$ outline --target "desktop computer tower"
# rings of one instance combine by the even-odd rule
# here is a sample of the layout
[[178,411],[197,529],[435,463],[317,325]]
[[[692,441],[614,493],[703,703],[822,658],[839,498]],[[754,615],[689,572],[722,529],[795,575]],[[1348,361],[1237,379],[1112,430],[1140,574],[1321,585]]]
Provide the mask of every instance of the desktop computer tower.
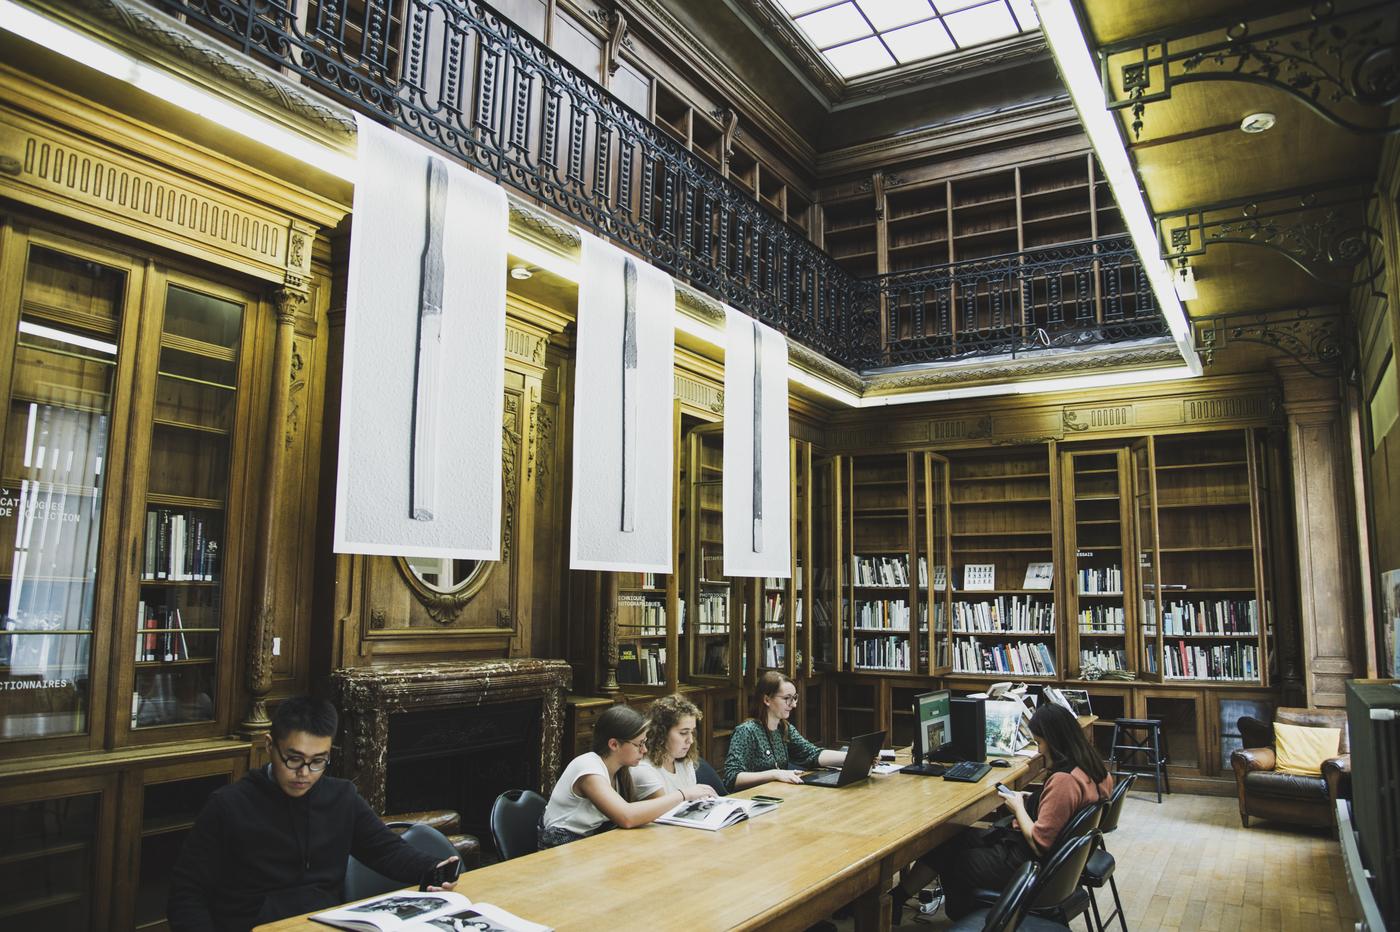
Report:
[[950,702],[950,719],[951,741],[930,755],[933,760],[941,762],[971,761],[981,763],[986,759],[986,732],[984,699],[954,698]]

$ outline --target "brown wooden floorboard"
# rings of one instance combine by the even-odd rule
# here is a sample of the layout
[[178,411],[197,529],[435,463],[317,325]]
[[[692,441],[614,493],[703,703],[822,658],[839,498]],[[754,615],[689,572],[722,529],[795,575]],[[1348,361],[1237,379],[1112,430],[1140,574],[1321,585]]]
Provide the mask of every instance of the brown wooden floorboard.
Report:
[[[1126,802],[1119,828],[1105,840],[1116,861],[1116,873],[1131,932],[1165,930],[1218,930],[1222,932],[1253,932],[1257,930],[1339,930],[1352,928],[1356,919],[1336,841],[1327,831],[1252,820],[1252,828],[1242,828],[1235,799],[1209,796],[1167,795],[1159,806],[1151,796],[1133,793]],[[931,919],[914,917],[907,911],[901,929],[934,932],[950,925],[942,911]],[[1099,905],[1111,904],[1111,896],[1104,890]],[[840,930],[850,928],[850,920],[836,922]],[[1074,928],[1084,929],[1082,918]]]

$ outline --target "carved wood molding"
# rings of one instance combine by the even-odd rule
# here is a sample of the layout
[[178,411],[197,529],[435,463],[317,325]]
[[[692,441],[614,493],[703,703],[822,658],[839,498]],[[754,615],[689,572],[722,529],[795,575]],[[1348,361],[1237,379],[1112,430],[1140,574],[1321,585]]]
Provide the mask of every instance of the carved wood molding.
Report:
[[0,159],[14,170],[0,171],[0,194],[150,242],[299,291],[306,292],[311,277],[311,243],[317,228],[259,203],[67,131],[12,112],[0,111]]

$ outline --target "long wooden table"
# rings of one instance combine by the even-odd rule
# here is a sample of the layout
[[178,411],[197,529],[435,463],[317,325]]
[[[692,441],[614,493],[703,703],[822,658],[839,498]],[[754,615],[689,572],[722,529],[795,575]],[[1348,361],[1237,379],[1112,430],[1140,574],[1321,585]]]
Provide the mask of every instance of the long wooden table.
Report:
[[[1012,768],[994,768],[977,784],[946,782],[942,778],[891,773],[838,789],[770,782],[735,795],[778,795],[786,800],[777,810],[716,832],[661,825],[614,831],[465,873],[455,888],[473,901],[490,903],[563,932],[604,929],[652,932],[656,929],[804,929],[848,903],[854,903],[857,930],[889,930],[890,918],[888,890],[896,873],[926,851],[992,812],[1000,805],[994,783],[1021,786],[1042,770],[1039,759],[1015,758]],[[309,932],[326,928],[302,916],[259,927],[260,932]]]

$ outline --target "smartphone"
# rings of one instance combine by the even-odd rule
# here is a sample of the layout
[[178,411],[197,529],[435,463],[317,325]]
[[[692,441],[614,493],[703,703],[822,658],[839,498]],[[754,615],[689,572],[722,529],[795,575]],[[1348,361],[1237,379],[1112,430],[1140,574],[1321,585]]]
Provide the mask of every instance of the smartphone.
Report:
[[783,802],[785,798],[762,795],[757,795],[752,797],[753,801],[774,804],[779,804]]
[[437,865],[425,873],[420,882],[419,891],[424,892],[433,886],[440,887],[444,884],[454,882],[460,874],[460,859],[454,857],[446,863]]
[[995,783],[996,791],[1003,796],[1010,797],[1018,795],[1017,791],[1011,789],[999,781]]

